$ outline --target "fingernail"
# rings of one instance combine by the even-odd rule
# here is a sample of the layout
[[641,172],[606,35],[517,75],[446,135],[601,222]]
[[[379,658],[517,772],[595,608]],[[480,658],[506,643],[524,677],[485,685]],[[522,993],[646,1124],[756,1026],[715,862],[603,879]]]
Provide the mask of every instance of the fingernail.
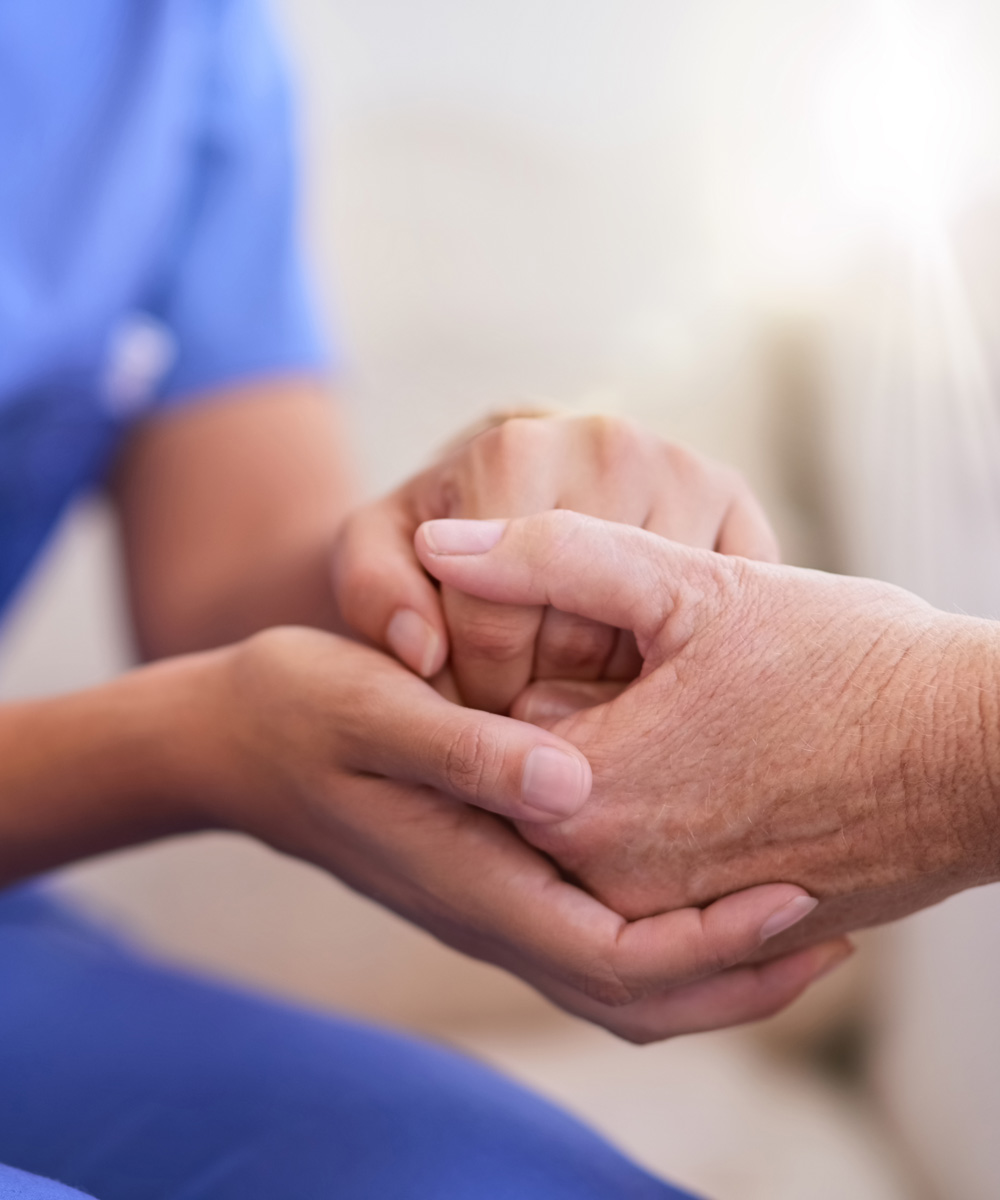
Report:
[[525,804],[548,816],[568,817],[580,810],[589,792],[589,773],[579,759],[550,746],[538,746],[529,753],[523,772],[521,794]]
[[425,542],[432,553],[442,555],[473,555],[487,552],[498,543],[506,527],[506,521],[484,521],[449,519],[440,519],[425,523],[423,527]]
[[576,695],[568,695],[554,687],[542,687],[529,694],[518,713],[519,718],[529,723],[540,724],[544,722],[552,722],[574,714],[587,704],[586,700]]
[[848,945],[830,952],[828,959],[818,970],[811,981],[814,983],[832,972],[854,955],[856,948],[852,945]]
[[439,634],[414,609],[400,608],[393,616],[386,630],[386,640],[393,653],[406,665],[423,677],[429,676],[433,670],[440,643]]
[[815,910],[819,902],[815,898],[808,896],[799,896],[777,909],[764,923],[760,931],[760,936],[762,943],[774,937],[790,928]]

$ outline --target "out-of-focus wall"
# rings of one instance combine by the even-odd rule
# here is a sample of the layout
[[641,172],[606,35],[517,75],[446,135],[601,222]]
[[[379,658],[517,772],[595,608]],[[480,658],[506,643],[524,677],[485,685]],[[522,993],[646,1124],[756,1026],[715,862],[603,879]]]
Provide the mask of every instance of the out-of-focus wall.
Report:
[[[996,620],[1000,615],[1000,202],[982,199],[959,213],[943,242],[908,256],[884,251],[863,269],[827,322],[817,363],[825,392],[828,463],[835,486],[829,508],[846,569],[882,577],[914,591],[942,609]],[[874,1082],[882,1101],[941,1195],[949,1200],[993,1200],[1000,1192],[1000,1148],[995,1133],[1000,1101],[1000,1046],[996,1018],[1000,989],[1000,886],[968,892],[883,932],[876,943],[878,971],[873,990]]]

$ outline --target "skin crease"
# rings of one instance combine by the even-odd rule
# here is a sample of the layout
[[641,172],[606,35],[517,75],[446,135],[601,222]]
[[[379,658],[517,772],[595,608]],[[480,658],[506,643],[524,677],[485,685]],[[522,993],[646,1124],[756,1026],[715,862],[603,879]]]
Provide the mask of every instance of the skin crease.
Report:
[[642,677],[610,701],[581,685],[534,684],[515,704],[515,714],[538,721],[584,750],[595,774],[592,801],[575,818],[544,830],[521,826],[521,833],[603,901],[630,918],[712,898],[774,877],[795,881],[822,901],[813,916],[768,947],[767,953],[903,916],[967,887],[1000,879],[995,759],[984,747],[995,742],[997,633],[993,624],[944,615],[908,593],[886,585],[692,551],[641,532],[562,512],[506,523],[498,548],[479,555],[433,554],[434,524],[423,528],[416,541],[421,561],[442,581],[498,603],[546,602],[634,631],[643,660]]

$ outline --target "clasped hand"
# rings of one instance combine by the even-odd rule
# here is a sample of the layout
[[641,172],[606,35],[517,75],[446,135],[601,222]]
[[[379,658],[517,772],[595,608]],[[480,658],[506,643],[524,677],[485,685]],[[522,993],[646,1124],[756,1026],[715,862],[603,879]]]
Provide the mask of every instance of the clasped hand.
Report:
[[[375,646],[395,653],[412,671],[374,650],[308,631],[269,633],[248,643],[229,679],[231,703],[238,708],[249,697],[301,696],[303,686],[319,706],[340,715],[333,729],[316,727],[313,704],[269,713],[253,743],[264,791],[252,833],[319,864],[461,950],[512,970],[564,1007],[637,1042],[753,1020],[777,1011],[850,951],[841,939],[756,965],[746,964],[764,943],[805,916],[815,904],[803,889],[776,876],[697,908],[687,899],[639,912],[626,895],[621,906],[597,876],[587,892],[511,828],[549,849],[592,805],[588,758],[561,734],[503,716],[529,686],[550,678],[622,690],[644,661],[628,623],[569,604],[550,605],[544,594],[491,596],[441,572],[413,547],[421,523],[440,518],[486,518],[567,508],[710,549],[771,559],[777,553],[768,523],[740,478],[621,422],[600,418],[514,419],[474,438],[396,493],[348,519],[338,541],[332,578],[345,619]],[[269,796],[290,788],[298,798],[293,821],[285,810],[275,828]],[[424,565],[445,581],[439,592],[429,580]]]
[[551,828],[522,823],[522,833],[609,906],[631,918],[712,899],[777,877],[798,883],[822,902],[811,916],[768,947],[765,954],[859,927],[892,920],[1000,875],[995,788],[995,624],[941,613],[909,593],[879,582],[756,563],[681,546],[641,531],[561,511],[509,522],[433,521],[418,533],[419,557],[442,582],[495,603],[544,603],[630,630],[644,664],[638,680],[608,701],[594,685],[536,683],[520,698],[514,710],[583,749],[594,771],[594,795],[576,816]]

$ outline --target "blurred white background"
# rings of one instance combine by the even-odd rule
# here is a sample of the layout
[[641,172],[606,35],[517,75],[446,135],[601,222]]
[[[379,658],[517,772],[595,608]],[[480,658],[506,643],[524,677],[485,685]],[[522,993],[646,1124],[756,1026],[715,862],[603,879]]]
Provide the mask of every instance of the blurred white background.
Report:
[[[321,284],[349,352],[344,384],[370,489],[380,491],[419,467],[446,437],[491,408],[526,398],[621,412],[741,466],[770,507],[790,561],[877,574],[916,588],[936,603],[992,616],[1000,610],[1000,459],[995,380],[1000,352],[1000,71],[1000,7],[990,0],[326,0],[283,0],[275,7],[302,85],[309,225]],[[1000,992],[1000,901],[991,889],[962,898],[867,941],[860,962],[775,1025],[636,1051],[559,1016],[501,973],[462,960],[311,870],[234,839],[204,838],[115,856],[68,873],[66,887],[175,956],[291,994],[451,1038],[564,1099],[654,1167],[721,1200],[994,1200],[1000,1193],[1000,1047],[994,1015]],[[98,502],[77,511],[7,625],[0,646],[0,698],[88,684],[129,661],[115,570],[113,532]]]

